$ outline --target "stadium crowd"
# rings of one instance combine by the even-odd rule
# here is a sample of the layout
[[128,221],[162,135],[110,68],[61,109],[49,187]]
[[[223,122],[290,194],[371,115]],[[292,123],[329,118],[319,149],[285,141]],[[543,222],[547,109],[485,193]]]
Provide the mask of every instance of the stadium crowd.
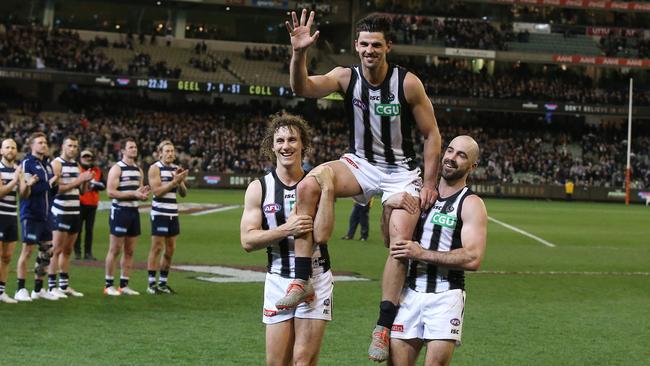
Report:
[[408,44],[427,43],[431,44],[435,40],[440,41],[447,47],[455,47],[479,49],[507,50],[507,41],[522,40],[526,38],[519,38],[505,25],[499,30],[486,21],[478,19],[457,19],[453,18],[441,19],[430,17],[422,17],[398,15],[393,18],[393,26],[396,33],[398,42]]
[[177,66],[173,68],[167,65],[166,61],[161,61],[152,63],[150,54],[136,51],[133,57],[128,64],[128,75],[145,75],[151,77],[180,78],[182,72],[181,68]]
[[[402,60],[398,63],[420,76],[429,95],[453,96],[492,99],[524,99],[540,101],[559,101],[592,104],[622,105],[628,102],[628,79],[624,77],[603,77],[598,83],[587,75],[578,73],[570,69],[564,70],[558,66],[547,66],[541,69],[533,69],[524,64],[514,64],[509,68],[501,70],[497,69],[493,74],[488,74],[486,66],[477,73],[471,70],[460,61],[451,59],[446,60],[441,59],[439,63],[430,65],[410,63],[406,60]],[[650,105],[650,91],[636,89],[634,96],[634,105]]]
[[[97,151],[98,160],[107,166],[119,157],[119,140],[126,136],[136,137],[145,167],[154,161],[153,153],[158,142],[170,138],[176,145],[180,163],[194,172],[217,171],[224,173],[262,173],[270,168],[271,162],[259,154],[259,145],[268,115],[282,109],[278,106],[257,103],[247,108],[223,103],[211,105],[196,102],[173,106],[144,97],[74,92],[62,97],[62,103],[67,105],[70,112],[61,114],[45,113],[9,117],[5,115],[0,123],[0,136],[15,136],[19,146],[24,145],[27,136],[36,130],[48,131],[48,139],[54,143],[69,134],[80,136],[80,145]],[[476,138],[483,150],[480,165],[473,179],[480,181],[562,184],[568,178],[580,185],[618,187],[622,186],[625,157],[624,131],[615,126],[592,127],[575,118],[563,124],[559,121],[548,122],[544,117],[498,113],[474,113],[462,118],[438,112],[438,118],[443,139],[462,134],[470,134]],[[312,107],[300,106],[292,112],[304,115],[315,130],[314,150],[307,155],[305,166],[313,166],[339,157],[348,147],[347,129],[339,109],[317,110]],[[637,129],[633,147],[633,182],[635,188],[650,188],[650,130]]]
[[600,40],[600,47],[607,56],[631,57],[632,58],[650,58],[650,39],[646,39],[641,32],[637,32],[632,38],[624,35],[617,35],[612,32],[606,36],[602,36]]
[[45,28],[36,26],[22,27],[0,24],[0,63],[1,67],[34,68],[38,69],[51,68],[66,71],[103,73],[108,74],[116,74],[120,72],[114,61],[95,48],[105,41],[101,39],[88,42],[82,41],[77,32],[55,29],[49,31]]

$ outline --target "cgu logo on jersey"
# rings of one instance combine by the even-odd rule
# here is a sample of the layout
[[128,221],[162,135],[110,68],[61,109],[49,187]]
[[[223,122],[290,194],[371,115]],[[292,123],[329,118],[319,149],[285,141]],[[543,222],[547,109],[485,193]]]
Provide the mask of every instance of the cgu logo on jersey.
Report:
[[383,116],[399,116],[400,114],[400,104],[375,104],[375,107],[374,112],[376,115]]
[[447,215],[440,213],[435,213],[431,219],[431,223],[445,227],[450,228],[455,228],[457,220],[457,218],[453,216]]
[[264,213],[269,214],[271,214],[280,211],[282,207],[281,206],[280,204],[276,203],[272,203],[264,206],[263,209]]

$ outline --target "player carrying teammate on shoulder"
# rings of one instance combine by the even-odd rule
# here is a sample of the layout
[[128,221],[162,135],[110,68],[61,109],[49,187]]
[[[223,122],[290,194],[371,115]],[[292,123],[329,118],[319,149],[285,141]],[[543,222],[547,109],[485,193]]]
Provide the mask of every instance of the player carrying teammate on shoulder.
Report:
[[[361,64],[350,67],[337,67],[324,75],[307,76],[307,48],[315,43],[319,33],[309,34],[314,20],[314,11],[309,14],[303,9],[300,19],[292,12],[292,24],[286,22],[293,50],[290,66],[290,80],[292,88],[297,95],[318,98],[337,92],[343,93],[350,129],[350,152],[342,156],[340,160],[326,163],[314,169],[298,186],[297,214],[319,218],[326,213],[316,211],[326,179],[331,179],[335,197],[352,197],[365,205],[373,194],[382,194],[382,205],[393,195],[408,192],[402,198],[407,202],[391,212],[386,229],[391,247],[398,240],[411,239],[421,209],[428,209],[435,201],[437,176],[440,159],[441,141],[432,105],[419,78],[401,67],[389,64],[386,58],[392,47],[389,18],[374,15],[361,19],[357,24],[355,46]],[[382,296],[379,319],[373,333],[369,354],[370,359],[381,362],[388,358],[390,328],[396,315],[401,288],[405,278],[406,262],[388,256],[382,280]],[[333,224],[333,212],[322,220],[323,225],[314,225],[314,233],[306,233],[296,238],[296,279],[287,290],[287,295],[276,304],[280,308],[292,308],[313,294],[309,276],[312,242],[326,242],[331,235]],[[418,130],[424,138],[424,172],[422,181],[414,148],[413,129]]]
[[390,358],[393,366],[414,366],[423,345],[426,347],[425,366],[446,365],[450,364],[455,346],[460,345],[465,307],[465,290],[464,271],[477,271],[485,253],[487,237],[487,213],[483,201],[467,187],[467,178],[477,165],[479,154],[479,147],[475,140],[468,136],[458,136],[451,141],[443,156],[438,199],[430,209],[422,213],[414,235],[415,240],[400,240],[391,247],[391,257],[410,260],[408,273],[400,303],[400,307],[392,328]]

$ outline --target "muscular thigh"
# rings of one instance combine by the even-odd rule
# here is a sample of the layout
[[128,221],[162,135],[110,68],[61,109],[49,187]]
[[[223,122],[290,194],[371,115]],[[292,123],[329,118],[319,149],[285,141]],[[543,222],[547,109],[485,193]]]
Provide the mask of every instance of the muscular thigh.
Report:
[[334,175],[334,184],[336,197],[351,197],[362,193],[362,189],[354,175],[346,165],[340,161],[332,161],[324,164],[333,169]]
[[327,321],[318,319],[308,319],[294,318],[294,327],[295,333],[294,352],[295,358],[308,359],[312,361],[316,359],[319,353]]
[[455,348],[455,342],[450,340],[432,340],[427,342],[427,348],[425,362],[425,366],[449,365]]
[[390,361],[392,366],[407,366],[414,365],[417,360],[417,358],[422,347],[423,342],[419,339],[400,339],[392,338],[390,345]]

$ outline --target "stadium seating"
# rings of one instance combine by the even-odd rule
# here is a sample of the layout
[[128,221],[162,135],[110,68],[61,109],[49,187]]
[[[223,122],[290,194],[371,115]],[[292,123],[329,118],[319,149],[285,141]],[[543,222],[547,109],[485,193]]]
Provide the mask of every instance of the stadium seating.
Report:
[[[80,135],[82,146],[97,149],[99,160],[107,164],[115,160],[118,155],[113,143],[125,136],[138,136],[139,148],[145,160],[151,162],[155,147],[162,138],[170,138],[176,143],[181,163],[195,171],[213,171],[261,174],[270,164],[259,152],[259,143],[264,130],[266,117],[276,111],[269,105],[253,105],[249,107],[229,104],[188,104],[172,105],[142,97],[127,97],[116,94],[100,94],[81,92],[72,92],[61,101],[72,111],[87,110],[86,116],[73,113],[42,113],[38,115],[24,115],[15,112],[10,114],[9,121],[0,123],[0,135],[14,134],[20,145],[35,127],[51,131],[50,140],[54,142],[68,134]],[[571,132],[565,132],[558,124],[556,134],[550,133],[548,123],[535,117],[498,113],[478,113],[459,119],[439,111],[438,116],[444,147],[450,137],[462,134],[470,134],[476,138],[482,148],[480,167],[473,176],[475,181],[495,181],[513,183],[537,183],[560,184],[570,176],[578,185],[595,185],[609,187],[620,187],[623,181],[624,157],[620,151],[621,131],[615,128],[596,128],[583,125],[577,119],[571,122]],[[313,165],[338,158],[347,148],[347,128],[338,109],[318,110],[303,106],[289,111],[305,116],[314,130],[314,151],[307,157]],[[650,188],[650,133],[638,128],[633,143],[633,188]],[[82,130],[79,120],[88,118],[88,127]],[[415,151],[422,151],[419,141]]]
[[513,51],[555,54],[582,55],[602,55],[601,51],[591,37],[584,35],[573,35],[567,38],[563,34],[555,33],[548,34],[530,34],[529,42],[508,42],[508,49]]

